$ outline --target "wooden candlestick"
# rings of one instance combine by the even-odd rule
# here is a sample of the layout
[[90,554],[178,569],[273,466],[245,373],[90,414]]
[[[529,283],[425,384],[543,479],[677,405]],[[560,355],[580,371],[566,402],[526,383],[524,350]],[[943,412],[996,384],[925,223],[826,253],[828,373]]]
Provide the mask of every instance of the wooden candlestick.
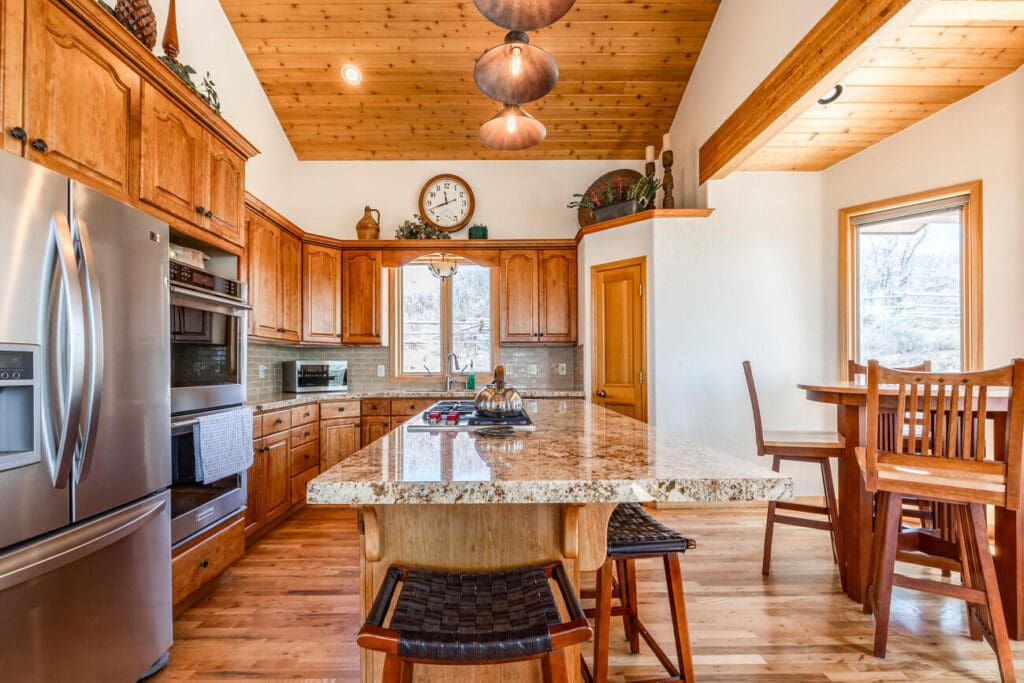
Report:
[[653,160],[649,162],[646,162],[645,169],[645,175],[648,177],[653,177],[656,172],[656,164]]
[[167,19],[162,46],[166,57],[176,62],[179,52],[178,35],[176,19],[176,11],[175,0],[170,0]]
[[673,153],[670,149],[662,152],[662,162],[664,170],[663,185],[663,209],[670,209],[674,208],[673,188],[674,184],[671,172],[671,168],[673,164]]

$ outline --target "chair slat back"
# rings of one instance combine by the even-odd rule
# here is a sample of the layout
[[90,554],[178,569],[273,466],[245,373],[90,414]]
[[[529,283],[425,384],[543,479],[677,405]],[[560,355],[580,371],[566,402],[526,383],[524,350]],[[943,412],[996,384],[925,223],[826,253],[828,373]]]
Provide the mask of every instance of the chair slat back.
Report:
[[[858,363],[851,358],[848,362],[848,376],[849,380],[853,381],[860,377],[866,379],[868,366],[863,364]],[[916,365],[900,367],[896,369],[914,372],[931,372],[931,360],[926,360]]]
[[[938,499],[999,504],[1015,510],[1021,506],[1021,466],[1024,425],[1024,360],[1016,359],[1012,365],[992,370],[966,373],[936,373],[885,368],[873,360],[868,364],[867,437],[865,444],[865,472],[868,491],[885,490]],[[994,422],[994,448],[988,448],[989,387],[1004,387],[1010,390],[1007,416]],[[889,413],[894,418],[892,439],[880,434],[880,416]],[[896,388],[895,405],[890,407],[879,391],[886,384]]]
[[[881,449],[892,450],[896,437],[895,415],[891,412],[883,412],[879,417],[879,445]],[[867,379],[867,366],[850,359],[848,363],[848,379],[852,381],[859,379]],[[931,372],[931,360],[926,360],[916,365],[897,368],[902,370],[914,372]]]
[[746,360],[742,363],[753,414],[757,451],[759,456],[765,455],[765,449],[761,413],[758,400],[757,393],[750,362]]

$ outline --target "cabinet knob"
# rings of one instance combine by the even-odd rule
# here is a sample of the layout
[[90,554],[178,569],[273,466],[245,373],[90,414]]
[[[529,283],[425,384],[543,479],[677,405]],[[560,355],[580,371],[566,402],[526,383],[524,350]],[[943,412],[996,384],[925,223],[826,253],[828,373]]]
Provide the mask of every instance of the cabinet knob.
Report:
[[9,135],[13,138],[19,140],[23,142],[27,140],[27,134],[23,128],[19,127],[14,127],[9,130]]
[[312,436],[310,431],[306,431],[304,435],[306,437]]
[[605,398],[607,397],[607,393],[603,390],[598,390],[596,393],[597,396],[601,398]]
[[49,149],[47,144],[44,140],[40,139],[35,139],[30,143],[32,147],[38,151],[43,153],[48,152]]
[[338,412],[342,413],[346,411],[345,407],[339,407],[338,410]]
[[205,208],[202,206],[197,206],[195,210],[197,214],[201,216],[205,214]]
[[206,218],[212,218],[214,215],[212,211],[208,210],[204,212],[204,214]]
[[283,422],[284,421],[280,418],[279,418],[275,420],[275,424],[278,425],[282,424]]
[[206,568],[210,565],[208,559],[203,559],[199,564],[201,568]]
[[310,458],[310,456],[308,453],[304,455],[304,459],[307,460],[311,459]]

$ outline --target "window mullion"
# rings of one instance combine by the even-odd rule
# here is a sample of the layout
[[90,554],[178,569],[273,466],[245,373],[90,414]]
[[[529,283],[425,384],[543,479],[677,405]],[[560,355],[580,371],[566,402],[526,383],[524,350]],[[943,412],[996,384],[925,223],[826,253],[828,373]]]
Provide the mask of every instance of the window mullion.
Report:
[[452,291],[451,278],[447,278],[441,281],[441,366],[443,371],[447,372],[446,361],[449,352],[451,352],[453,346],[452,333]]

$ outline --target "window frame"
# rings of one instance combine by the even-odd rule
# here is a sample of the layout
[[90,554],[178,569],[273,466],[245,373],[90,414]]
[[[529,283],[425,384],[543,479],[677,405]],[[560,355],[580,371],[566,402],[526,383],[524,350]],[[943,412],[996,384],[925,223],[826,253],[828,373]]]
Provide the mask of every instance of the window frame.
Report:
[[858,333],[857,236],[854,217],[890,210],[907,208],[933,201],[964,195],[968,198],[961,211],[961,364],[964,371],[980,370],[983,366],[983,287],[982,222],[982,182],[981,179],[840,209],[839,219],[839,365],[842,379],[849,380],[847,363],[858,347]]
[[[441,379],[445,377],[445,360],[452,347],[452,283],[450,278],[441,280],[441,372],[437,374],[429,374],[425,371],[417,373],[406,373],[402,371],[402,268],[411,265],[419,265],[427,263],[427,257],[419,257],[397,267],[389,268],[390,309],[391,379],[398,381],[416,381],[421,382],[435,378]],[[487,268],[490,272],[490,298],[492,341],[491,347],[492,365],[499,364],[500,341],[498,299],[499,269],[471,261],[463,257],[459,257],[460,265],[469,265]],[[493,368],[474,368],[477,386],[491,382],[493,378]],[[464,367],[457,375],[464,377],[467,373]]]

